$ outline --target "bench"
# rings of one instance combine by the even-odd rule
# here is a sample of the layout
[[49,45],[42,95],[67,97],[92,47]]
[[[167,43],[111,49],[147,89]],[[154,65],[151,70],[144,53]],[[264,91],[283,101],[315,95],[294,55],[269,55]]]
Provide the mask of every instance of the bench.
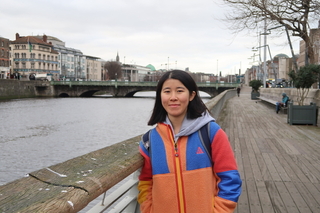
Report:
[[[270,95],[264,94],[260,94],[259,99],[263,102],[267,103],[274,106],[275,107],[277,102],[278,102],[280,98],[278,97],[277,97]],[[280,111],[281,111],[285,114],[287,114],[288,107],[287,106],[287,102],[284,107],[280,107]]]

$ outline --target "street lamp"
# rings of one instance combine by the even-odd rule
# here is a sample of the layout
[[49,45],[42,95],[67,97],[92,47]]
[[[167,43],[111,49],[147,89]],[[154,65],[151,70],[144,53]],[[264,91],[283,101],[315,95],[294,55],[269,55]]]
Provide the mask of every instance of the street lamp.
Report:
[[272,67],[276,83],[277,83],[277,73],[274,66],[273,57],[272,57],[269,45],[265,45],[257,47],[254,49],[253,47],[253,51],[257,51],[257,49],[259,49],[263,47],[267,47],[268,49],[269,54]]

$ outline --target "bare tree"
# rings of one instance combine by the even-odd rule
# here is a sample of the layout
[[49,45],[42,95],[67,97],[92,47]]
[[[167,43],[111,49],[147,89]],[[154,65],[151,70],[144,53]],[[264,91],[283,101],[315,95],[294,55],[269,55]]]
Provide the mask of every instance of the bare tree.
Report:
[[226,15],[226,21],[231,23],[230,28],[232,30],[236,33],[245,30],[252,30],[257,28],[259,24],[265,19],[274,27],[282,25],[292,32],[292,36],[297,36],[304,40],[307,48],[307,53],[311,63],[315,62],[314,50],[310,40],[309,33],[310,28],[309,24],[319,18],[320,10],[320,0],[223,0],[224,3],[232,8],[232,11]]
[[109,79],[120,79],[122,76],[121,66],[118,62],[114,61],[108,61],[104,66],[104,68],[106,71],[108,77],[106,78]]

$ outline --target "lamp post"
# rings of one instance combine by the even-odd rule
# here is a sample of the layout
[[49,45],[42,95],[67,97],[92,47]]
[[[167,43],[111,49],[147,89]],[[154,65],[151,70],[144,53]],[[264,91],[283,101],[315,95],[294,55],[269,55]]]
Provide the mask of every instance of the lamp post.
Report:
[[266,67],[266,58],[267,52],[266,54],[267,50],[266,46],[267,42],[267,30],[266,17],[264,20],[264,33],[261,35],[264,35],[264,59],[263,72],[264,70],[263,79],[263,88],[266,88],[266,76],[267,72]]
[[[265,46],[260,46],[255,49],[258,49],[263,47],[267,47],[268,49],[269,54],[272,67],[275,79],[276,82],[277,77],[277,73],[274,66],[273,57],[272,57],[269,45],[263,45]],[[257,50],[252,50],[255,51]]]

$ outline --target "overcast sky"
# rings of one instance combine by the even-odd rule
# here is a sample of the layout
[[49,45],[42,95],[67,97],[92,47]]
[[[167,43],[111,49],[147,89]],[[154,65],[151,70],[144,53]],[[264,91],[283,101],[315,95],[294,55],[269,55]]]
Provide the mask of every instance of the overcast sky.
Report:
[[[65,42],[67,47],[78,49],[86,55],[95,56],[105,60],[115,60],[118,51],[121,62],[145,66],[151,64],[157,69],[165,68],[169,60],[169,68],[185,69],[187,67],[193,72],[217,73],[221,70],[223,75],[237,73],[241,67],[242,73],[251,66],[249,58],[253,55],[251,48],[255,46],[259,46],[257,32],[243,33],[235,35],[228,29],[227,23],[221,21],[228,9],[218,4],[222,0],[90,0],[27,0],[0,0],[1,9],[0,14],[1,25],[0,36],[14,40],[17,32],[20,36],[35,35],[42,35],[53,36]],[[291,54],[285,34],[281,37],[267,36],[272,56],[280,53]],[[294,52],[298,54],[298,46],[300,39],[296,37],[292,37]]]

